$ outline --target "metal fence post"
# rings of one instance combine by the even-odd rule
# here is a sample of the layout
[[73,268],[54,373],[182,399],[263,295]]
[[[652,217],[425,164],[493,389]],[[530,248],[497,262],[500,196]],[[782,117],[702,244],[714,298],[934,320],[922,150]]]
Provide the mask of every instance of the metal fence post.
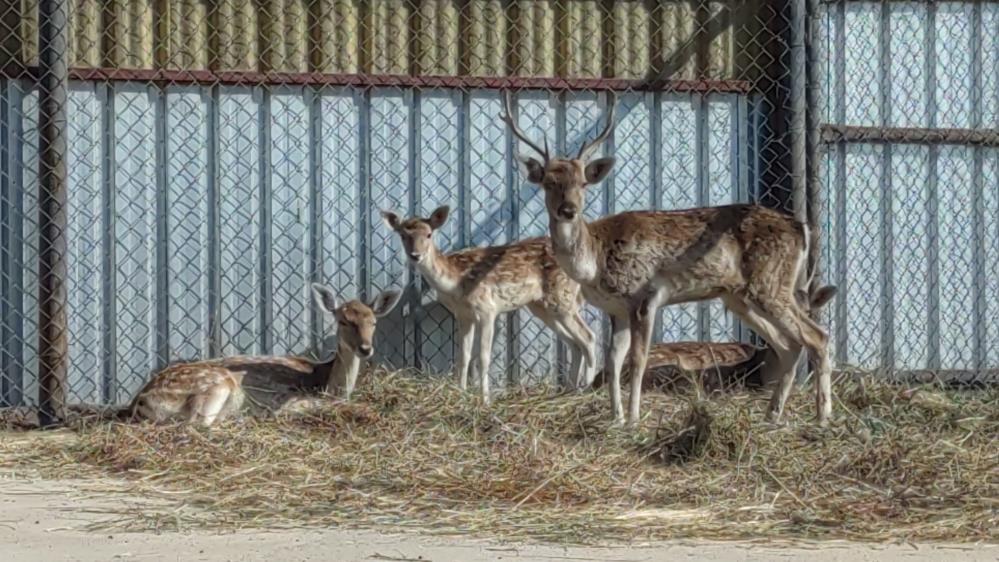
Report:
[[67,253],[66,231],[67,227],[67,171],[65,158],[67,151],[67,97],[68,79],[67,56],[67,0],[41,0],[39,4],[39,235],[39,277],[38,281],[39,317],[38,343],[39,365],[39,421],[42,426],[52,425],[63,419],[66,396],[67,357],[68,351],[66,303]]
[[790,30],[790,91],[789,100],[790,108],[789,127],[792,195],[791,202],[796,219],[804,223],[807,219],[807,199],[806,186],[807,182],[806,119],[807,108],[806,89],[806,0],[790,0],[791,15]]
[[[807,5],[810,0],[790,0],[790,86],[789,103],[790,107],[789,128],[791,175],[791,204],[795,218],[800,222],[808,223],[808,189],[810,185],[807,143],[809,136],[807,66],[807,56],[806,49],[808,24]],[[796,378],[799,383],[804,381],[808,375],[807,361],[802,363],[799,356],[796,372]]]
[[[806,151],[807,169],[806,194],[807,220],[811,234],[808,270],[812,279],[810,291],[822,285],[821,258],[821,223],[825,203],[822,197],[820,154],[821,100],[820,52],[818,43],[821,9],[820,0],[807,0],[807,24],[805,40],[806,98]],[[812,311],[812,316],[819,316],[818,311]]]

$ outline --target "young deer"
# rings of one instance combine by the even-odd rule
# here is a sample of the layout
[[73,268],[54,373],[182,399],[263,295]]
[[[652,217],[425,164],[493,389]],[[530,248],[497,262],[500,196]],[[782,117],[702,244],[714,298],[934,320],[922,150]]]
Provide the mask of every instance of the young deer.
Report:
[[809,241],[807,226],[778,211],[751,204],[669,211],[641,211],[620,213],[586,224],[582,214],[587,187],[603,181],[614,165],[613,157],[589,159],[599,145],[609,137],[614,125],[614,105],[612,100],[605,128],[594,140],[584,144],[574,158],[550,158],[546,150],[531,142],[515,123],[508,93],[503,118],[514,134],[543,158],[518,157],[522,176],[543,188],[556,262],[581,286],[584,297],[611,317],[612,341],[606,368],[611,374],[610,394],[616,424],[624,423],[620,384],[621,370],[627,354],[632,370],[628,423],[635,426],[639,421],[642,378],[645,370],[655,313],[663,305],[718,298],[768,342],[779,358],[780,380],[769,405],[768,420],[778,421],[792,385],[795,364],[804,346],[817,364],[816,393],[818,423],[825,424],[831,414],[831,366],[827,350],[828,334],[810,318],[796,301],[795,292],[807,279],[806,270]]
[[[707,392],[741,387],[759,388],[771,385],[775,381],[765,380],[764,366],[777,361],[776,354],[768,346],[758,347],[752,344],[735,342],[676,342],[652,344],[649,349],[645,377],[642,385],[643,391],[653,389],[669,389],[684,381],[701,380]],[[836,286],[825,286],[816,290],[808,300],[803,293],[799,297],[799,303],[809,307],[810,312],[821,308],[836,294]],[[594,380],[593,388],[598,389],[606,383],[606,371],[601,371]],[[627,377],[622,373],[622,384],[628,384]]]
[[400,236],[407,258],[436,291],[440,301],[454,315],[458,324],[460,353],[453,374],[462,389],[466,388],[474,340],[479,340],[479,378],[483,401],[489,402],[489,379],[488,372],[496,317],[500,314],[526,307],[568,344],[572,354],[572,370],[577,388],[589,387],[595,370],[594,335],[580,314],[583,302],[577,285],[556,264],[549,238],[534,238],[503,246],[468,249],[443,255],[433,241],[433,233],[445,223],[449,213],[447,205],[434,210],[429,218],[414,217],[403,221],[395,212],[382,211],[385,223]]
[[349,400],[354,388],[363,360],[371,357],[377,318],[385,316],[394,308],[402,293],[398,291],[386,291],[367,304],[354,300],[339,304],[332,290],[320,284],[312,284],[313,295],[324,312],[332,314],[338,324],[338,344],[336,354],[327,361],[318,363],[300,357],[260,356],[239,356],[171,365],[156,374],[136,396],[128,410],[132,417],[156,422],[185,421],[210,426],[216,422],[240,411],[262,414],[278,412],[302,397],[327,391]]

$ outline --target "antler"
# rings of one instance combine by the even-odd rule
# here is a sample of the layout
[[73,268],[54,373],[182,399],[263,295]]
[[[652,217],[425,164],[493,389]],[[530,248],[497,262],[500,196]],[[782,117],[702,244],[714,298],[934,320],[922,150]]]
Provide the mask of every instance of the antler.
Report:
[[544,147],[543,149],[529,139],[517,125],[513,118],[512,105],[512,97],[511,92],[507,91],[504,98],[504,114],[500,117],[510,128],[513,134],[519,139],[530,147],[542,157],[545,164],[549,162],[549,155],[547,139],[544,139]]
[[586,160],[599,145],[607,139],[615,125],[614,116],[616,104],[616,95],[612,92],[609,96],[608,102],[609,110],[604,130],[594,139],[582,145],[577,155],[577,160]]

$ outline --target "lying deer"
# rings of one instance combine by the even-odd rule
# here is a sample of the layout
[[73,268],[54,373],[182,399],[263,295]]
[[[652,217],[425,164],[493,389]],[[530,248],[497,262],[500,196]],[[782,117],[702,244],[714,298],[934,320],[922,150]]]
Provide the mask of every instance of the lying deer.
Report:
[[443,205],[426,218],[416,217],[404,220],[392,211],[382,211],[385,223],[400,236],[407,258],[435,290],[440,301],[457,318],[460,350],[453,374],[462,390],[467,387],[473,345],[476,339],[479,345],[479,378],[483,400],[488,403],[490,398],[488,372],[496,318],[500,314],[526,307],[568,344],[572,354],[572,368],[577,388],[588,388],[595,370],[594,335],[580,314],[582,302],[578,286],[556,264],[548,238],[533,238],[508,245],[468,249],[444,255],[436,246],[432,235],[448,220],[449,208]]
[[[768,346],[758,347],[752,344],[735,342],[676,342],[654,344],[650,347],[646,369],[646,374],[642,384],[643,391],[654,389],[672,389],[683,382],[700,380],[708,393],[736,388],[761,388],[775,381],[765,380],[763,367],[769,363],[777,361],[776,355]],[[816,290],[810,299],[799,298],[799,302],[805,302],[812,312],[821,308],[836,294],[836,286],[825,286]],[[598,389],[606,383],[606,371],[601,371],[594,380],[593,388]],[[623,376],[622,384],[628,383],[627,377]]]
[[605,127],[595,139],[583,144],[574,158],[551,158],[547,150],[532,142],[516,125],[508,92],[502,117],[515,136],[535,151],[541,160],[521,155],[518,160],[523,178],[543,188],[555,260],[568,276],[580,284],[585,299],[611,316],[612,340],[606,363],[612,380],[609,386],[615,423],[624,423],[620,384],[622,367],[627,355],[632,371],[628,421],[632,426],[639,422],[642,385],[656,312],[661,306],[717,298],[768,342],[779,358],[780,381],[772,396],[767,417],[772,421],[779,419],[793,384],[794,368],[803,346],[817,364],[816,388],[817,418],[824,425],[831,415],[831,365],[827,349],[828,335],[796,302],[795,291],[807,281],[806,267],[810,241],[807,225],[782,212],[750,204],[680,210],[624,212],[587,223],[582,214],[587,187],[601,182],[613,168],[614,157],[589,158],[611,133],[615,124],[613,99]]
[[327,391],[348,400],[354,389],[363,361],[372,356],[376,319],[390,313],[401,297],[400,291],[386,291],[367,304],[354,300],[339,304],[332,290],[320,284],[312,284],[313,295],[324,312],[332,315],[338,323],[338,342],[336,354],[326,362],[314,362],[304,358],[275,356],[239,356],[171,365],[154,375],[135,398],[129,408],[132,418],[150,420],[155,422],[182,421],[201,424],[207,427],[233,414],[244,411],[256,414],[276,413],[304,397]]

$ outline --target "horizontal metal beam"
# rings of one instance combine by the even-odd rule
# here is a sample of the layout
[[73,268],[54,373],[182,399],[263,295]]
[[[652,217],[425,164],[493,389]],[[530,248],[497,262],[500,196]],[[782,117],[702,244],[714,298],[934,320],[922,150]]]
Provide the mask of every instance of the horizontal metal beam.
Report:
[[931,144],[943,144],[999,147],[999,129],[918,128],[849,126],[825,124],[822,127],[821,141],[827,144],[842,142],[853,143]]
[[[247,71],[172,70],[97,68],[70,68],[70,79],[92,81],[135,81],[190,85],[290,85],[379,87],[503,88],[554,90],[655,91],[701,93],[727,93],[744,94],[752,91],[751,82],[743,80],[656,80],[597,78],[434,76],[261,72]],[[9,65],[0,69],[0,76],[17,79],[35,79],[38,68]]]

